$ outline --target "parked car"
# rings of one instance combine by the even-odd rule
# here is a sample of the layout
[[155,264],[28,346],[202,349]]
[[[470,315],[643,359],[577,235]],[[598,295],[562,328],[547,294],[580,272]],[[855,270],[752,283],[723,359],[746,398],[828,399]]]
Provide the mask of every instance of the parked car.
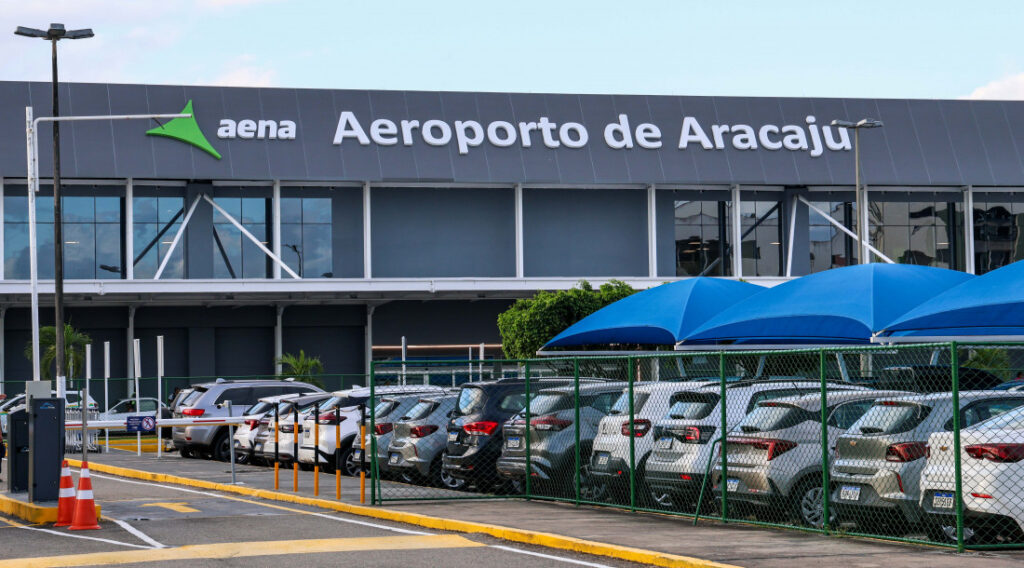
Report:
[[[886,389],[905,390],[919,393],[948,392],[952,390],[952,367],[947,365],[922,365],[891,366],[882,369],[879,376],[870,378],[860,377],[851,380],[857,383],[877,389]],[[991,389],[1003,382],[998,376],[984,370],[960,366],[958,374],[959,391]]]
[[[343,472],[347,475],[358,475],[360,464],[353,454],[353,440],[358,437],[361,420],[360,405],[369,405],[371,388],[360,387],[334,392],[332,398],[325,401],[320,405],[320,440],[314,440],[314,432],[312,418],[307,418],[299,451],[299,463],[312,465],[315,460],[330,470],[337,460],[342,464]],[[382,397],[394,394],[434,392],[440,387],[417,385],[400,385],[374,387],[374,397]],[[336,437],[340,434],[341,444],[336,446]],[[336,423],[341,433],[336,432]],[[367,415],[369,423],[369,409]]]
[[[607,486],[608,497],[621,501],[628,501],[630,470],[630,411],[629,388],[624,388],[606,416],[600,420],[594,437],[590,461],[590,473],[597,479],[602,479]],[[653,445],[652,423],[665,415],[669,408],[671,397],[676,393],[696,390],[713,383],[695,380],[683,382],[660,381],[635,383],[633,390],[633,454],[635,458],[637,494],[646,497],[650,492],[643,477],[646,462]]]
[[393,430],[396,422],[400,420],[419,400],[423,395],[443,395],[453,390],[451,388],[428,386],[415,386],[413,392],[396,392],[381,396],[373,411],[373,432],[369,428],[368,422],[365,439],[361,442],[357,437],[353,439],[351,454],[356,462],[362,460],[362,443],[365,443],[368,458],[370,459],[372,448],[376,448],[376,458],[378,470],[383,473],[388,473],[387,463],[389,459],[389,453],[388,448],[393,437]]
[[[497,380],[468,383],[462,385],[456,405],[446,429],[448,435],[446,450],[442,458],[442,468],[450,475],[476,486],[479,490],[506,489],[508,484],[506,479],[498,476],[495,466],[502,449],[502,429],[505,422],[523,409],[526,403],[526,380],[521,378],[506,378]],[[572,377],[530,378],[531,391],[536,392],[548,387],[571,384],[575,381]],[[593,378],[580,378],[581,382],[594,382]]]
[[[823,500],[823,466],[827,467],[828,455],[822,456],[821,393],[761,402],[747,415],[727,437],[725,452],[727,475],[723,480],[722,461],[716,460],[713,477],[716,497],[727,491],[729,508],[758,510],[760,516],[775,522],[787,520],[792,516],[808,526],[819,527],[824,525]],[[837,437],[842,434],[866,412],[878,399],[912,394],[905,391],[835,390],[825,394],[827,447],[832,448]]]
[[[230,380],[218,379],[213,382],[192,385],[191,390],[181,401],[179,406],[174,411],[174,418],[197,417],[223,417],[229,414],[224,402],[231,400],[232,404],[231,412],[239,416],[261,398],[283,394],[323,392],[320,388],[313,385],[291,380]],[[183,426],[172,428],[172,437],[176,449],[185,457],[209,456],[216,460],[227,461],[230,455],[230,445],[232,441],[228,439],[228,428],[224,426]]]
[[1024,380],[1020,379],[1013,379],[1015,380],[1008,381],[998,385],[992,388],[992,390],[1019,391],[1024,391]]
[[[845,434],[837,439],[831,478],[834,484],[832,506],[839,522],[853,522],[870,527],[886,524],[901,528],[919,524],[924,519],[919,505],[920,491],[919,481],[924,467],[927,441],[932,433],[953,431],[953,402],[951,393],[933,393],[906,397],[879,399]],[[1024,404],[1024,394],[1000,391],[965,391],[960,393],[960,427],[968,427]]]
[[[0,429],[7,433],[8,428],[8,414],[26,405],[26,394],[22,393],[0,401]],[[65,405],[67,410],[76,410],[80,408],[81,397],[79,392],[75,391],[66,391],[65,396],[66,403]],[[89,409],[96,410],[98,405],[90,393],[89,400]],[[57,398],[57,390],[51,390],[51,396]]]
[[[260,419],[254,441],[253,455],[267,462],[271,462],[276,458],[282,462],[292,462],[295,455],[296,439],[300,441],[306,418],[313,413],[314,408],[326,400],[332,398],[332,393],[320,392],[287,397],[278,402],[276,410],[267,413]],[[277,433],[275,437],[275,411]]]
[[290,394],[263,398],[244,412],[242,416],[247,419],[244,423],[235,428],[234,442],[236,453],[236,463],[252,463],[254,459],[254,441],[259,429],[260,420],[278,404],[283,399],[299,396],[298,394]]
[[387,468],[409,481],[421,481],[449,489],[461,489],[465,484],[465,480],[452,477],[441,466],[442,455],[447,443],[447,435],[446,428],[458,398],[456,393],[439,396],[424,396],[394,424],[394,434],[387,449],[388,455]]
[[149,397],[140,397],[137,402],[135,398],[127,398],[119,401],[107,411],[99,414],[99,420],[105,420],[126,421],[129,416],[157,416],[157,408],[160,407],[160,416],[163,418],[170,418],[170,411],[162,402],[155,398]]
[[[644,470],[644,476],[654,501],[660,505],[677,509],[686,504],[697,503],[709,462],[716,455],[718,447],[714,442],[721,437],[721,410],[720,385],[715,384],[689,391],[679,391],[669,396],[669,409],[664,416],[655,422],[653,436],[654,446]],[[821,384],[818,380],[770,380],[745,381],[728,385],[726,395],[726,432],[730,431],[761,402],[811,393],[820,392]],[[829,390],[863,390],[863,388],[841,383],[828,383]],[[712,491],[706,490],[705,495],[710,498]]]
[[[1024,437],[1024,405],[961,431],[960,436],[961,449],[960,454],[964,538],[970,542],[1024,543]],[[952,432],[936,432],[929,437],[926,464],[922,474],[920,504],[935,537],[956,540],[956,535],[954,438]]]
[[[620,396],[625,383],[596,383],[580,385],[577,398],[576,386],[568,386],[543,389],[530,399],[528,408],[530,416],[527,426],[525,410],[512,417],[503,426],[504,443],[496,467],[498,474],[519,484],[525,481],[527,474],[527,446],[530,451],[529,458],[531,486],[550,494],[575,494],[575,480],[578,470],[580,474],[581,498],[590,501],[602,499],[607,486],[604,481],[596,482],[589,473],[589,457],[600,420],[608,415],[614,403]],[[581,461],[579,471],[576,466],[577,450]]]

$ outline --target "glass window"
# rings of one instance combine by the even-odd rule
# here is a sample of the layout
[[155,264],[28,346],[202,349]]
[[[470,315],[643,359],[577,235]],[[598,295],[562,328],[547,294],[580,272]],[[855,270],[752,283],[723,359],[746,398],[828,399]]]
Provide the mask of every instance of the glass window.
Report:
[[485,398],[484,391],[478,388],[472,387],[465,387],[460,390],[457,406],[457,414],[464,415],[474,412],[482,408]]
[[[64,265],[64,278],[71,279],[120,278],[122,241],[120,220],[122,198],[69,195],[62,198]],[[6,195],[4,199],[5,241],[4,260],[5,274],[8,279],[28,279],[30,275],[28,216],[28,197],[19,195]],[[54,278],[53,261],[53,210],[52,195],[48,196],[41,192],[36,198],[37,220],[37,255],[40,279]]]
[[874,401],[868,400],[843,404],[834,409],[829,417],[828,424],[839,429],[847,430],[872,407]]
[[497,406],[504,411],[518,412],[524,408],[526,404],[526,397],[525,393],[517,393],[504,396]]
[[[185,197],[159,196],[161,197],[133,196],[133,217],[134,277],[138,279],[153,278],[162,259],[166,256],[172,242],[180,227],[185,211]],[[184,252],[185,244],[183,239],[176,247],[161,277],[166,278],[184,278]]]
[[529,411],[532,416],[538,416],[572,408],[573,406],[572,400],[569,396],[562,394],[539,394],[530,400]]
[[[624,390],[619,396],[610,409],[609,414],[615,415],[622,414],[629,414],[630,410],[629,405],[629,395],[628,390]],[[643,392],[638,392],[634,391],[634,395],[633,399],[635,409],[633,414],[640,412],[649,396],[649,393]]]
[[977,424],[971,428],[977,430],[981,429],[1002,430],[1024,430],[1024,407],[1018,407],[1017,409],[1011,410],[997,416],[985,422]]
[[742,246],[743,276],[780,276],[784,265],[783,258],[782,236],[779,211],[781,207],[781,201],[740,201]]
[[413,421],[422,419],[429,416],[437,406],[437,402],[429,400],[421,400],[416,403],[406,414],[402,419],[402,421]]
[[288,197],[281,199],[281,243],[282,257],[285,263],[303,278],[327,278],[333,276],[332,220],[331,207],[331,199],[327,197]]
[[668,412],[667,416],[672,419],[691,419],[693,420],[705,418],[717,407],[719,397],[715,395],[706,395],[698,393],[680,393],[673,397],[674,401]]
[[963,249],[961,233],[962,199],[959,194],[932,192],[886,192],[870,193],[869,215],[871,220],[870,239],[872,244],[890,258],[899,263],[941,267],[955,269],[963,269]]
[[721,276],[731,275],[731,265],[726,252],[729,236],[729,215],[730,203],[726,201],[674,201],[675,252],[676,276],[696,276],[700,275]]
[[[856,263],[857,253],[854,239],[840,230],[826,218],[812,209],[809,209],[810,272],[817,272]],[[854,208],[852,203],[839,201],[813,202],[814,206],[825,212],[831,217],[853,231],[857,231],[854,219]]]
[[738,429],[743,433],[765,432],[793,427],[806,421],[814,419],[813,414],[795,406],[769,402],[759,405],[740,422]]
[[996,193],[982,194],[975,194],[973,215],[974,225],[975,268],[977,274],[982,274],[1013,262],[1024,259],[1024,217],[1024,195],[1017,193]]
[[[213,238],[214,278],[269,278],[270,262],[269,257],[247,236],[242,233],[232,222],[219,211],[214,208],[213,217],[214,229]],[[264,245],[269,247],[269,240],[267,236],[267,219],[266,210],[270,200],[260,197],[217,197],[213,200]]]
[[931,413],[931,407],[909,402],[905,403],[886,401],[875,403],[857,422],[852,425],[850,429],[863,435],[882,435],[902,433],[911,430],[921,423]]

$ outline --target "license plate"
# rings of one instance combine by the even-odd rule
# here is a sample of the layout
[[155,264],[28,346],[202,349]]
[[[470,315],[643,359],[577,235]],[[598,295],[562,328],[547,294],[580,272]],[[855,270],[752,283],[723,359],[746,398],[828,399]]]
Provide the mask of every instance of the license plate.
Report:
[[657,445],[658,449],[671,449],[672,445],[672,437],[664,437],[659,439]]
[[934,508],[941,509],[952,509],[954,505],[954,493],[948,492],[936,492],[933,496],[933,500],[932,504]]
[[843,485],[840,490],[840,499],[844,500],[853,501],[858,501],[860,496],[861,490],[861,486],[847,486]]
[[255,451],[259,452],[263,450],[263,444],[261,443],[257,443],[255,446]]
[[448,440],[449,442],[453,442],[457,441],[458,437],[458,431],[452,431],[448,433]]
[[609,454],[605,453],[601,453],[600,455],[599,453],[597,460],[597,464],[601,466],[607,465],[609,460]]
[[397,464],[399,463],[401,458],[399,453],[390,453],[388,463],[394,465],[392,464]]
[[739,479],[731,478],[726,482],[728,492],[734,492],[738,491],[739,487]]
[[521,445],[521,437],[509,437],[506,441],[506,446],[509,448],[519,448]]
[[353,450],[352,455],[354,460],[359,461],[357,460],[361,460],[362,456],[362,450],[360,449],[356,449],[358,450]]

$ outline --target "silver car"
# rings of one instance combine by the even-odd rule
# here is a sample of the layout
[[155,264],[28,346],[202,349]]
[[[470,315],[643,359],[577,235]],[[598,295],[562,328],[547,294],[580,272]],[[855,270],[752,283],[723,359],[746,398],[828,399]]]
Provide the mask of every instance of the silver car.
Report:
[[458,400],[458,395],[454,393],[449,395],[420,398],[394,426],[394,434],[387,449],[388,455],[387,468],[397,473],[404,479],[412,481],[424,481],[429,484],[451,489],[461,489],[465,484],[465,480],[453,477],[446,473],[441,466],[441,458],[447,443],[446,427]]
[[[388,448],[392,439],[395,425],[423,396],[442,395],[455,392],[450,388],[425,386],[409,387],[413,392],[407,393],[395,392],[381,396],[380,400],[375,406],[373,411],[374,423],[373,431],[370,431],[368,423],[365,441],[368,459],[370,456],[372,444],[376,444],[376,457],[379,471],[388,473],[387,464],[389,457]],[[352,442],[352,454],[356,460],[361,460],[362,452],[358,436]],[[376,439],[371,442],[371,437]]]
[[[824,524],[823,501],[823,464],[829,457],[822,455],[821,393],[759,403],[727,437],[725,463],[728,471],[723,477],[721,461],[717,460],[714,470],[715,494],[720,498],[725,491],[730,510],[756,509],[767,521],[782,522],[794,516],[808,526],[820,527]],[[912,394],[904,391],[830,391],[825,395],[827,418],[826,427],[828,447],[871,407],[876,399]]]
[[[720,385],[712,385],[693,391],[679,391],[670,397],[668,413],[654,424],[654,447],[646,464],[644,475],[655,502],[662,506],[676,509],[697,503],[709,462],[717,453],[722,418],[721,411]],[[761,402],[819,392],[822,386],[819,381],[797,380],[760,380],[740,382],[728,385],[726,395],[726,431],[731,430]],[[829,384],[829,390],[865,390],[865,388],[842,384]],[[706,491],[705,496],[710,497],[712,492]]]
[[[929,436],[933,433],[953,430],[953,405],[951,392],[881,399],[837,441],[831,475],[833,483],[832,506],[840,522],[854,522],[872,530],[887,524],[900,528],[918,524],[925,519],[920,506],[920,476],[926,464],[925,455]],[[960,395],[960,426],[966,428],[1024,404],[1024,393],[1003,391],[962,391]]]

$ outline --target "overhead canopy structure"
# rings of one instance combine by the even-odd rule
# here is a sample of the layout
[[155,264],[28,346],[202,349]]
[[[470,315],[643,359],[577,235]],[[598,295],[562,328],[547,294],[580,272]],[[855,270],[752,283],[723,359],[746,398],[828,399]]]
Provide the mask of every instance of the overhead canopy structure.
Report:
[[873,333],[906,312],[941,293],[975,277],[962,272],[924,266],[874,263],[827,270],[784,283],[756,296],[735,304],[707,322],[684,339],[683,344],[692,343],[811,344],[868,343]]
[[765,288],[748,283],[718,278],[698,277],[661,285],[632,295],[606,306],[569,327],[546,344],[543,348],[587,345],[620,344],[673,345],[724,308],[763,292]]
[[1018,261],[967,281],[938,295],[914,308],[887,325],[879,335],[886,336],[922,336],[937,337],[960,336],[1024,336],[1024,261]]

